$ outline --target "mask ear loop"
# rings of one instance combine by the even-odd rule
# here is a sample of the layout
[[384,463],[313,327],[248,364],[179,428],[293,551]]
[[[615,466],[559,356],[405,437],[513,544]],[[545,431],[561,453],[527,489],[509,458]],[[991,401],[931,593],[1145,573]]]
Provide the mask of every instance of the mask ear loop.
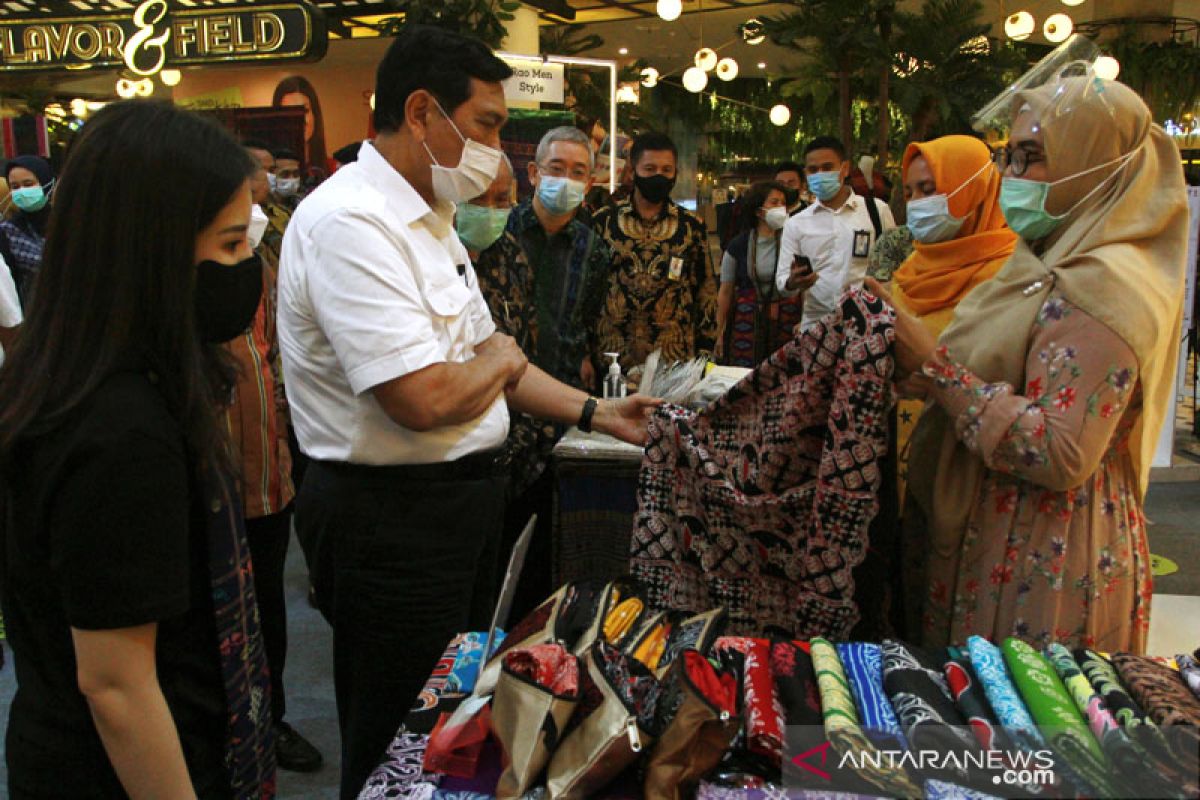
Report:
[[[1050,215],[1047,211],[1047,215],[1057,220],[1064,219],[1097,193],[1131,161],[1141,148],[1140,144],[1138,147],[1126,154],[1084,171],[1050,183],[1050,187],[1079,178],[1118,163],[1115,169],[1082,198],[1061,215]],[[1047,189],[1047,198],[1049,193]]]

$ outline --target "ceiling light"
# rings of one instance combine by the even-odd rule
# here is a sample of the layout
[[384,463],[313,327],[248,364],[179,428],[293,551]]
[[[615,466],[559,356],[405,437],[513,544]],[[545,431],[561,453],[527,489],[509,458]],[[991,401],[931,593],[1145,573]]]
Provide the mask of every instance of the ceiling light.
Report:
[[1101,56],[1095,61],[1093,66],[1097,77],[1108,81],[1116,80],[1120,72],[1120,63],[1116,58],[1109,56]]
[[640,100],[637,92],[631,85],[622,85],[617,92],[615,97],[617,104],[637,104]]
[[1032,35],[1036,26],[1036,22],[1032,14],[1026,11],[1021,11],[1009,16],[1006,20],[1004,25],[1005,33],[1012,39],[1019,41],[1027,39]]
[[690,67],[682,74],[682,81],[684,86],[689,92],[698,93],[704,90],[707,85],[708,80],[707,73],[703,70],[697,67]]
[[740,31],[744,42],[750,45],[757,45],[762,43],[765,39],[764,26],[760,19],[753,18],[740,25]]
[[696,67],[706,72],[712,71],[716,66],[719,58],[713,49],[705,47],[695,52],[694,61]]
[[1046,39],[1053,43],[1060,43],[1066,40],[1070,36],[1073,31],[1073,22],[1070,16],[1064,13],[1058,13],[1047,18],[1044,24],[1043,31]]
[[679,18],[682,12],[682,4],[681,0],[658,0],[656,8],[658,16],[666,21],[673,21]]
[[160,79],[162,80],[163,84],[169,87],[173,87],[179,84],[182,76],[180,71],[176,69],[163,69],[159,74]]
[[628,53],[628,48],[626,47],[621,47],[618,51],[619,56],[620,55],[627,55]]
[[651,88],[657,85],[660,75],[659,71],[652,67],[646,67],[640,72],[642,85],[648,88]]
[[777,104],[770,110],[769,115],[770,121],[777,126],[783,126],[787,124],[791,117],[790,109],[785,105],[781,104]]
[[1072,7],[1081,5],[1086,0],[1062,0],[1063,4],[1067,6],[1071,6]]
[[136,96],[137,91],[134,83],[124,78],[119,78],[116,82],[116,91],[119,96],[127,99]]
[[727,57],[720,60],[716,67],[716,76],[723,81],[732,81],[737,77],[739,68],[737,62],[732,58]]
[[764,62],[759,62],[756,66],[760,69],[765,69],[768,65]]
[[86,102],[81,98],[75,98],[70,103],[70,109],[73,116],[82,118],[86,116],[89,112]]

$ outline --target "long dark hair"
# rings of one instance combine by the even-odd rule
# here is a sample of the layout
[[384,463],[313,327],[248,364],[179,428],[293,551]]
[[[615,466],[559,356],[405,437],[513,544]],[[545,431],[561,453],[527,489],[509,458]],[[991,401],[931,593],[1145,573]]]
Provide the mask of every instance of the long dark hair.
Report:
[[772,191],[778,191],[786,196],[786,188],[783,184],[773,180],[755,182],[747,191],[741,201],[739,212],[742,229],[748,231],[753,230],[760,221],[756,214],[764,205]]
[[307,143],[306,169],[319,168],[323,175],[327,169],[328,158],[326,149],[323,116],[317,94],[311,83],[303,76],[292,76],[281,80],[274,90],[272,106],[281,107],[282,98],[288,94],[299,93],[307,97],[312,111],[314,123],[313,135]]
[[216,217],[254,170],[251,159],[232,137],[213,123],[163,102],[136,100],[110,104],[89,120],[71,147],[57,188],[38,285],[17,343],[0,371],[0,467],[13,468],[15,448],[21,440],[53,429],[75,412],[107,377],[132,363],[144,364],[158,374],[158,386],[180,424],[197,467],[229,466],[225,433],[218,416],[233,376],[219,347],[201,343],[194,308],[196,238]]

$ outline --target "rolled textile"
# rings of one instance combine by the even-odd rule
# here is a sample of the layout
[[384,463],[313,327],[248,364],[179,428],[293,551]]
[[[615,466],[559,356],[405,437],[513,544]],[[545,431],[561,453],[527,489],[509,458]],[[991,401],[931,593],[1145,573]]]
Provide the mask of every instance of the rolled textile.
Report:
[[953,702],[948,684],[942,670],[945,650],[935,653],[894,640],[885,640],[881,646],[884,689],[911,747],[915,750],[978,750],[978,744],[967,731],[967,722]]
[[823,726],[823,720],[820,693],[811,657],[807,650],[791,640],[778,639],[771,642],[770,662],[778,697],[784,713],[784,724],[788,726]]
[[924,782],[925,794],[925,800],[998,800],[992,795],[959,785],[938,780],[931,779]]
[[[851,690],[835,647],[825,639],[813,638],[810,643],[812,658],[820,690],[826,736],[840,754],[852,753],[858,756],[874,754],[878,750],[866,736],[861,726]],[[856,771],[859,777],[887,792],[902,797],[919,797],[922,793],[902,768],[890,768],[887,764],[860,758],[862,767]]]
[[1037,729],[1033,719],[1012,682],[1000,650],[981,636],[973,636],[968,639],[968,649],[972,667],[982,683],[989,702],[1006,733],[1024,750],[1033,751],[1041,749],[1046,743]]
[[1103,751],[1052,665],[1028,643],[1011,636],[1002,644],[1002,650],[1014,682],[1031,714],[1053,751],[1058,755],[1081,789],[1091,796],[1112,797],[1114,793]]
[[388,747],[382,762],[369,777],[359,796],[359,800],[431,800],[443,776],[425,772],[422,767],[429,736],[425,734],[399,733]]
[[1163,732],[1176,755],[1183,759],[1183,765],[1195,764],[1200,748],[1200,699],[1191,692],[1180,673],[1152,659],[1128,653],[1114,653],[1111,662],[1132,695]]
[[838,643],[836,648],[849,682],[864,731],[870,740],[883,749],[902,750],[907,749],[907,744],[898,719],[884,689],[882,652],[880,645],[864,643]]
[[974,672],[968,654],[959,647],[949,647],[947,651],[947,659],[944,669],[953,699],[983,748],[989,750],[1009,750],[1009,743],[987,699],[984,688]]
[[1176,660],[1179,666],[1180,673],[1191,690],[1198,697],[1200,697],[1200,650],[1192,654],[1181,654],[1176,656]]
[[746,731],[746,746],[750,751],[768,759],[777,769],[782,762],[784,712],[778,697],[771,667],[771,643],[767,640],[742,637],[720,637],[713,646],[717,650],[731,650],[741,653],[744,659],[743,676],[743,713]]

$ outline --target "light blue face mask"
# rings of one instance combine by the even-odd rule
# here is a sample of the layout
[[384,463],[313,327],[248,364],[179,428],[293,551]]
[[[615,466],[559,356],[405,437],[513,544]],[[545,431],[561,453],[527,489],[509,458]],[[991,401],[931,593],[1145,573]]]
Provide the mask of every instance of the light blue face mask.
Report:
[[934,244],[951,240],[957,235],[969,214],[961,218],[953,216],[949,209],[949,199],[958,193],[986,170],[993,166],[989,161],[974,174],[953,191],[948,194],[936,194],[908,202],[906,208],[906,223],[915,240],[923,244]]
[[840,171],[828,171],[807,175],[806,178],[809,189],[822,203],[833,199],[841,190],[844,183]]
[[512,208],[490,208],[467,203],[459,203],[457,207],[455,219],[456,232],[465,246],[473,252],[482,252],[496,242],[504,232]]
[[[1136,149],[1129,153],[1089,169],[1052,182],[1045,182],[1007,176],[1002,179],[999,200],[999,205],[1010,228],[1023,239],[1030,242],[1037,241],[1049,235],[1077,208],[1102,189],[1137,153]],[[1050,214],[1045,207],[1051,187],[1108,167],[1114,164],[1120,164],[1115,170],[1069,209],[1060,215]]]
[[583,201],[586,187],[585,183],[564,177],[541,175],[539,179],[537,190],[537,197],[544,208],[552,215],[558,216],[563,215],[575,210]]
[[36,213],[46,206],[48,198],[42,186],[23,187],[11,191],[12,202],[21,210],[28,213]]

